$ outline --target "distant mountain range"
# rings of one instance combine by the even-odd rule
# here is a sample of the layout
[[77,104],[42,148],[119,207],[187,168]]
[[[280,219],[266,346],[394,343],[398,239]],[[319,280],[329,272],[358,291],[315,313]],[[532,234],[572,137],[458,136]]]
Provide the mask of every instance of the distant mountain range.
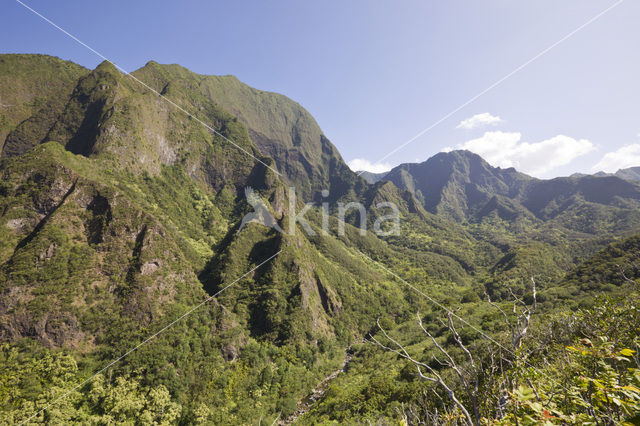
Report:
[[544,180],[531,177],[512,168],[504,169],[490,165],[478,155],[468,151],[453,151],[438,154],[421,163],[402,164],[383,174],[361,173],[362,177],[372,183],[387,180],[412,193],[422,204],[427,211],[459,221],[470,219],[479,219],[494,212],[504,219],[514,218],[518,216],[531,216],[543,221],[554,218],[581,205],[587,205],[593,208],[611,207],[629,209],[640,207],[640,188],[634,181],[640,168],[632,168],[619,171],[615,174],[577,175]]
[[[568,177],[577,177],[596,176],[598,177],[615,176],[625,180],[636,182],[640,181],[640,166],[638,167],[632,167],[623,169],[619,169],[616,173],[607,173],[601,171],[593,174],[575,173]],[[378,173],[374,173],[366,171],[357,171],[356,173],[361,176],[370,183],[375,183],[383,179],[391,173],[391,169],[390,171]],[[415,163],[404,163],[395,167],[394,169],[400,167],[407,166],[410,164],[417,164]]]
[[[636,182],[640,182],[640,167],[629,167],[631,168],[620,169],[614,173],[608,173],[600,171],[592,175],[594,176],[602,177],[605,176],[615,176],[625,180]],[[580,177],[587,176],[586,174],[576,173],[570,176],[574,177]]]

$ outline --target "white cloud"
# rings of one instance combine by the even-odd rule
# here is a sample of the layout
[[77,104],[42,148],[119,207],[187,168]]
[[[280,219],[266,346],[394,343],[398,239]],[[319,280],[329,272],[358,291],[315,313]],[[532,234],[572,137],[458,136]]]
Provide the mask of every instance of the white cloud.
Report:
[[595,149],[594,145],[586,139],[576,139],[563,135],[558,135],[552,138],[536,143],[521,142],[521,134],[517,132],[506,132],[497,131],[493,132],[487,132],[481,137],[456,146],[456,149],[465,149],[473,152],[481,156],[494,166],[505,167],[514,167],[520,171],[534,175],[542,175],[560,166],[566,165],[578,157],[587,154]]
[[481,127],[487,126],[491,126],[499,124],[503,122],[503,121],[500,117],[491,115],[490,113],[480,113],[482,114],[477,114],[460,122],[456,128],[469,130]]
[[617,171],[617,170],[635,166],[640,166],[640,144],[631,144],[622,147],[615,151],[607,153],[602,158],[592,169],[595,171],[603,171],[612,173]]
[[351,170],[356,171],[368,171],[374,173],[380,173],[385,172],[391,170],[392,166],[387,163],[371,163],[368,159],[357,158],[347,163]]

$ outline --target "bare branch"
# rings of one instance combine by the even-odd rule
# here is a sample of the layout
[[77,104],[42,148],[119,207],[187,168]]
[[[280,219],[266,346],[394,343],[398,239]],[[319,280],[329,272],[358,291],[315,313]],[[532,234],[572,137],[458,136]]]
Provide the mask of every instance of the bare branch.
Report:
[[[488,295],[487,296],[488,303],[501,313],[504,318],[506,326],[509,328],[511,336],[511,341],[514,352],[518,350],[521,347],[522,341],[528,331],[532,314],[537,310],[537,294],[536,283],[534,277],[531,277],[532,291],[532,302],[531,306],[527,305],[522,298],[519,298],[510,288],[509,291],[514,300],[513,305],[513,312],[516,316],[515,323],[511,321],[505,311],[496,303],[492,302]],[[518,314],[517,305],[521,305],[525,308]]]
[[448,352],[437,342],[435,338],[431,333],[427,331],[423,325],[419,312],[417,315],[418,319],[418,323],[420,327],[427,335],[431,340],[436,348],[446,357],[448,361],[446,364],[447,365],[454,370],[459,377],[463,382],[466,388],[467,385],[466,380],[460,369],[458,367],[454,360]]
[[449,329],[452,334],[458,345],[466,354],[474,373],[477,375],[478,373],[474,359],[470,351],[466,347],[463,343],[461,338],[454,325],[452,315],[450,314],[448,315]]
[[525,302],[521,299],[513,292],[512,288],[509,288],[509,291],[514,300],[514,313],[516,312],[515,308],[516,302],[520,304],[525,307],[527,306]]
[[[381,325],[378,318],[377,323],[378,327],[386,338],[400,349],[392,349],[381,343],[373,336],[370,337],[374,343],[409,360],[417,367],[419,376],[426,380],[438,383],[446,392],[450,399],[463,414],[468,425],[473,426],[474,422],[471,416],[465,407],[460,401],[453,390],[447,385],[438,372],[428,365],[422,362],[415,360],[401,344],[390,336]],[[454,361],[446,351],[438,344],[433,336],[423,327],[419,314],[418,315],[419,323],[421,327],[440,351],[444,354],[451,363],[451,367],[461,376],[461,373]],[[428,371],[433,377],[429,377],[423,373],[422,368]]]
[[489,293],[485,293],[488,303],[501,313],[502,313],[506,323],[508,324],[509,322],[508,316],[500,306],[491,300],[488,294]]
[[534,313],[535,312],[537,308],[537,298],[536,283],[534,277],[531,277],[532,287],[533,308]]
[[[627,276],[626,270],[621,266],[620,265],[616,265],[624,281],[631,284],[635,286],[640,286],[640,284],[638,281],[631,278]],[[635,263],[631,263],[631,264],[634,268],[638,269],[638,267]]]
[[399,349],[390,348],[384,345],[377,340],[373,335],[369,337],[378,345],[385,349],[395,353],[406,359],[410,361],[417,367],[420,377],[426,380],[430,381],[437,382],[438,380],[431,377],[427,376],[422,372],[422,368],[425,368],[431,372],[434,370],[426,364],[416,360],[411,356],[401,344],[391,337],[381,325],[378,318],[377,323],[378,327],[386,338],[390,341],[394,343]]

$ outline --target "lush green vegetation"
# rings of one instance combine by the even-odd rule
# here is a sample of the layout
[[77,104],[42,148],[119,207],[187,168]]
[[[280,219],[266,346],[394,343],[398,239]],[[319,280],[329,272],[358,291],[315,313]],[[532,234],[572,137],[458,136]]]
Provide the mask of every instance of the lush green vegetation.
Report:
[[[640,324],[640,280],[630,280],[623,286],[628,293],[624,298],[599,297],[589,308],[555,313],[538,313],[534,318],[533,325],[517,349],[511,346],[509,330],[499,326],[493,335],[497,341],[492,343],[458,320],[455,327],[474,362],[472,366],[446,323],[438,325],[437,318],[447,317],[444,312],[429,313],[422,319],[427,329],[456,363],[461,372],[461,377],[446,366],[447,358],[418,327],[414,319],[396,327],[393,323],[382,321],[383,327],[394,330],[391,334],[416,360],[434,369],[457,396],[472,416],[477,402],[478,423],[484,424],[636,424],[640,418],[640,362],[638,357]],[[303,424],[339,424],[344,422],[371,423],[393,421],[413,423],[426,420],[433,424],[457,424],[466,422],[463,413],[451,400],[441,385],[421,379],[415,366],[398,353],[382,349],[371,341],[354,347],[355,355],[346,372],[334,381],[323,399],[303,419]],[[394,350],[394,344],[378,330],[375,336]],[[478,389],[469,393],[468,383],[476,383]],[[509,315],[510,324],[514,325],[517,315]],[[484,315],[491,315],[492,307],[487,307]]]

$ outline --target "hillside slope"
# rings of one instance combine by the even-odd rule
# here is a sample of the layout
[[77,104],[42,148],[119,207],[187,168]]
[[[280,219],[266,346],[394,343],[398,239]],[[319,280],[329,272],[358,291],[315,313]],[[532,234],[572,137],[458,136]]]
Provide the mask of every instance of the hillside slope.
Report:
[[43,139],[56,117],[63,108],[78,79],[89,72],[86,68],[71,62],[45,55],[19,55],[0,55],[0,156],[20,154]]

